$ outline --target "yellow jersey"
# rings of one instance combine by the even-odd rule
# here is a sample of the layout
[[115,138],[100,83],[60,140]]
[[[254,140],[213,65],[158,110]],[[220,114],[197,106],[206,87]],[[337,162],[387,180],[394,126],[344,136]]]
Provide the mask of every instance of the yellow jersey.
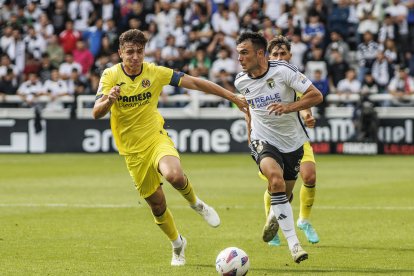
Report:
[[163,128],[164,120],[157,108],[159,97],[162,91],[163,86],[168,85],[178,86],[182,75],[168,68],[150,63],[143,62],[141,74],[134,76],[127,75],[121,63],[115,65],[105,70],[101,76],[97,94],[97,98],[103,95],[108,95],[111,88],[117,85],[120,87],[120,95],[111,108],[110,122],[112,131],[118,150],[121,155],[127,155],[145,151],[155,140],[161,134],[167,134]]

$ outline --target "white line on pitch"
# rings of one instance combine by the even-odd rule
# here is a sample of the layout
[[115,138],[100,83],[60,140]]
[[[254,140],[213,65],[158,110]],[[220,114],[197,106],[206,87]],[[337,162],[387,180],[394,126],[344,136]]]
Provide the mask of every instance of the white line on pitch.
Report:
[[[111,208],[115,209],[120,208],[140,208],[146,205],[136,204],[91,204],[51,203],[0,203],[0,207],[6,208],[10,207],[45,208],[104,208]],[[315,209],[328,210],[414,210],[414,206],[314,206]],[[253,209],[264,208],[261,206],[256,206],[229,205],[225,206],[219,206],[215,208],[220,209],[233,208],[236,209]],[[189,208],[185,205],[168,205],[172,208],[176,209],[185,208]]]

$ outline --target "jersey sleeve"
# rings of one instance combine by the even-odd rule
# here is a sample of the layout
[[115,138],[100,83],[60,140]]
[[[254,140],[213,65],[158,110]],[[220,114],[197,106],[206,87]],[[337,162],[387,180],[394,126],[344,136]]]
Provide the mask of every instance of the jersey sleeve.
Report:
[[157,80],[161,86],[169,85],[171,82],[174,75],[174,71],[172,69],[162,66],[157,66],[155,67],[156,72]]
[[296,91],[296,93],[302,94],[309,88],[312,83],[307,77],[298,70],[292,70],[291,68],[287,67],[281,67],[283,68],[282,75],[286,84],[292,88]]
[[99,84],[96,95],[97,98],[101,97],[104,95],[108,95],[110,90],[114,85],[115,87],[115,81],[112,75],[112,71],[108,68],[109,69],[105,69],[100,79]]

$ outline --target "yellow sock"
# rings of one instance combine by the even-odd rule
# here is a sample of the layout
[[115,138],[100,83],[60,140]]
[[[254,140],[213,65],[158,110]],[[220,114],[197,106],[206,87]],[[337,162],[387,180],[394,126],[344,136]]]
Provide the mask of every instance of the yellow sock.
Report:
[[267,218],[270,211],[271,205],[271,197],[267,189],[266,188],[264,195],[264,202],[265,212],[266,218]]
[[300,209],[299,218],[302,219],[309,219],[315,196],[315,190],[316,190],[315,186],[306,186],[305,184],[301,185],[300,194]]
[[194,206],[196,203],[196,196],[192,186],[187,177],[186,178],[186,182],[185,186],[181,189],[177,189],[184,198],[189,202],[191,206]]
[[167,208],[165,212],[160,216],[154,216],[154,218],[155,222],[168,237],[171,241],[175,241],[178,237],[178,231],[175,224],[172,214],[168,208]]

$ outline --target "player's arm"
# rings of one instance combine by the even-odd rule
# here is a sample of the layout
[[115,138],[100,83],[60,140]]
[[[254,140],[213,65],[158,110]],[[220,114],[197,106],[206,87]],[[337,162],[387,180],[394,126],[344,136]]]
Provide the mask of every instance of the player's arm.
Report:
[[92,114],[94,118],[94,119],[98,119],[104,117],[110,110],[113,104],[119,96],[120,94],[120,88],[119,86],[116,86],[112,87],[108,95],[101,94],[97,96],[97,98],[94,105]]
[[304,93],[304,94],[301,98],[301,100],[286,104],[282,103],[274,103],[270,104],[267,108],[269,112],[269,114],[274,113],[277,115],[288,113],[295,112],[306,109],[308,109],[322,102],[323,98],[322,94],[312,83]]
[[304,122],[306,127],[313,128],[314,128],[316,123],[316,119],[313,117],[311,109],[310,108],[308,109],[302,110],[301,109],[300,114]]
[[182,75],[179,85],[182,87],[189,89],[202,91],[209,94],[213,94],[219,96],[228,100],[232,102],[237,105],[242,112],[246,113],[248,109],[248,105],[246,101],[240,98],[235,94],[212,82],[207,80],[195,77],[185,74]]

